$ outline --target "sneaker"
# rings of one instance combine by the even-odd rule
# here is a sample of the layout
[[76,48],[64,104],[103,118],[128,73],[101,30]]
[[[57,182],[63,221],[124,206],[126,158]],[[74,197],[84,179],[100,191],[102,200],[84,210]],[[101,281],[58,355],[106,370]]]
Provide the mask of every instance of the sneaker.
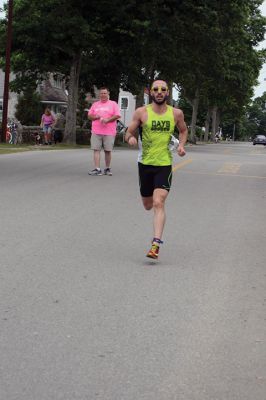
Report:
[[110,168],[106,168],[105,170],[104,168],[104,175],[107,175],[112,176],[112,172]]
[[158,259],[159,251],[159,245],[155,243],[153,243],[150,250],[149,251],[146,256],[147,257],[154,259]]
[[93,169],[93,170],[88,172],[89,175],[101,176],[102,174],[102,173],[101,169],[98,169],[97,168]]

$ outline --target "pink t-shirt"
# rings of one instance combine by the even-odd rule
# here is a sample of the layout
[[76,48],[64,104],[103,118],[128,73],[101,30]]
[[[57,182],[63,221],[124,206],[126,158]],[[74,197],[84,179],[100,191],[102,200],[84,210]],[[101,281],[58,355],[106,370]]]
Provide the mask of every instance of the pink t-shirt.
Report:
[[[98,115],[103,118],[110,118],[114,116],[120,116],[120,112],[117,102],[110,100],[108,100],[105,102],[98,101],[93,104],[88,113],[88,114],[93,116]],[[99,120],[92,121],[92,134],[110,135],[115,136],[116,134],[116,128],[117,122],[115,121],[109,122],[105,124],[101,123]]]
[[53,116],[52,115],[48,115],[44,114],[42,116],[42,121],[44,125],[52,125],[55,120]]

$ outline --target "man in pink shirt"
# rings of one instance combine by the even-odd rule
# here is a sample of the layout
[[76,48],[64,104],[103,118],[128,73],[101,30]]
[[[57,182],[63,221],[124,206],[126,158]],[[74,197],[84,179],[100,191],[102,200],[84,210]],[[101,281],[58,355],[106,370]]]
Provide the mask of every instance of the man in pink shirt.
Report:
[[100,152],[103,146],[105,154],[105,162],[106,166],[103,174],[111,176],[112,174],[110,166],[111,162],[111,156],[116,134],[116,120],[120,118],[120,113],[118,105],[115,101],[109,100],[109,90],[105,87],[101,87],[99,93],[100,100],[93,104],[88,113],[88,118],[92,121],[91,138],[91,147],[94,152],[94,164],[95,168],[91,171],[89,171],[89,175],[102,175],[102,172],[100,168]]

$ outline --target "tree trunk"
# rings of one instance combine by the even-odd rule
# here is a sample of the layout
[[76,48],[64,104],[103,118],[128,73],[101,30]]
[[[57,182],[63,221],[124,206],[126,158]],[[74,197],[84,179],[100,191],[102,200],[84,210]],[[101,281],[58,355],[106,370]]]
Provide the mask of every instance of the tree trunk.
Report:
[[196,143],[196,126],[198,110],[199,102],[199,89],[197,88],[195,92],[195,96],[193,100],[192,101],[192,106],[193,108],[191,122],[190,133],[189,137],[191,142]]
[[216,133],[219,132],[220,121],[221,119],[220,111],[221,110],[217,109],[216,118]]
[[140,91],[136,96],[136,108],[142,107],[144,103],[144,87],[142,87]]
[[76,144],[76,130],[77,112],[78,98],[79,80],[81,64],[81,54],[77,54],[74,58],[70,71],[68,86],[68,97],[66,118],[66,122],[64,134],[64,142],[70,144]]
[[213,106],[212,111],[212,127],[211,140],[214,141],[215,141],[216,130],[216,126],[217,112],[217,108],[218,110],[217,106]]
[[205,120],[205,126],[204,141],[207,142],[209,137],[210,120],[211,114],[211,109],[209,106],[208,109]]
[[172,81],[168,81],[169,96],[167,100],[167,103],[172,106],[173,106],[173,83]]
[[118,83],[114,89],[114,86],[111,90],[110,88],[110,99],[117,102],[117,104],[119,100],[119,96],[120,88]]
[[147,70],[146,77],[147,85],[149,89],[149,103],[153,102],[152,101],[150,92],[151,86],[153,82],[156,78],[155,79],[156,74],[156,70],[154,68],[155,63],[154,60],[151,60],[149,68]]

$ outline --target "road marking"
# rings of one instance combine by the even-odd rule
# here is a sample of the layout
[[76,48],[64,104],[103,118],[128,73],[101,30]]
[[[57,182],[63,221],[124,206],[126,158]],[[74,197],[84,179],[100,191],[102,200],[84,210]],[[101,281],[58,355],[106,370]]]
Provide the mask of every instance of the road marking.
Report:
[[252,155],[261,155],[266,153],[262,151],[264,150],[263,149],[256,149],[252,150],[249,154]]
[[238,163],[226,163],[218,170],[218,174],[222,173],[231,174],[236,174],[239,170],[242,164]]
[[186,160],[182,161],[184,162],[179,163],[174,166],[173,166],[172,170],[173,172],[177,170],[177,169],[181,169],[182,168],[186,165],[192,162],[192,159],[188,159]]
[[224,149],[223,152],[224,154],[228,154],[232,153],[232,150],[230,149]]
[[218,173],[203,172],[195,171],[182,171],[182,172],[190,174],[208,175],[211,176],[222,176],[235,177],[250,178],[261,179],[265,179],[266,181],[266,176],[254,176],[244,175],[236,174]]

